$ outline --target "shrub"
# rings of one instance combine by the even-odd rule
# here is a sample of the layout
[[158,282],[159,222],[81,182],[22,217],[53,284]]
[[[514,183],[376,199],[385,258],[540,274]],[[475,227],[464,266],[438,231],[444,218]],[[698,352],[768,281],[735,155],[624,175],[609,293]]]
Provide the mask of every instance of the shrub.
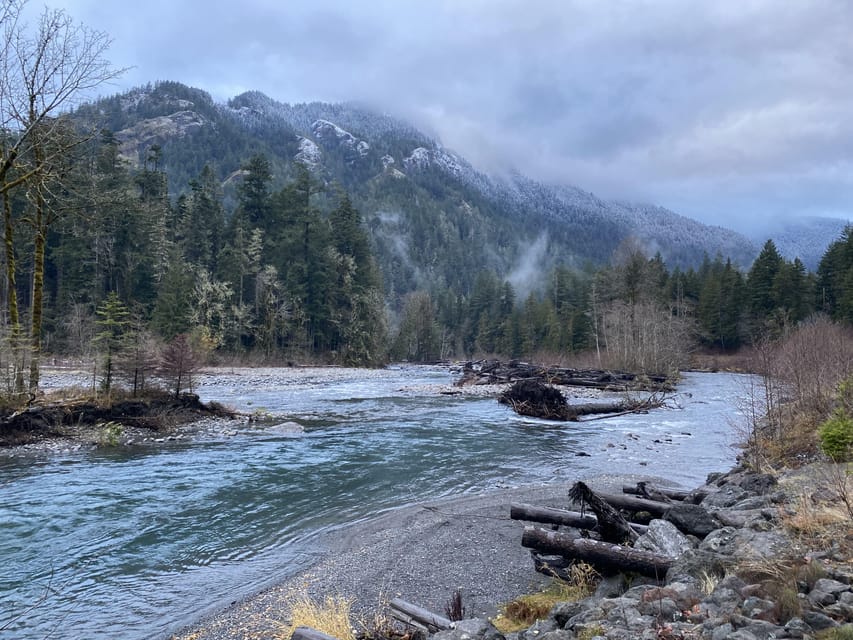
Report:
[[819,427],[819,435],[823,452],[836,462],[843,462],[849,460],[853,451],[853,420],[844,409],[838,408],[832,416]]

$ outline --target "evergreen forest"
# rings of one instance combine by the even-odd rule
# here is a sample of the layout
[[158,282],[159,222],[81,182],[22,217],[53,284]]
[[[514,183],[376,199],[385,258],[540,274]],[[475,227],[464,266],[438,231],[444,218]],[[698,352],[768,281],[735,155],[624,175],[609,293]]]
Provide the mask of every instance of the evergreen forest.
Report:
[[[849,228],[828,249],[814,274],[798,259],[788,261],[769,240],[749,268],[741,267],[743,255],[685,255],[685,246],[649,256],[644,243],[607,214],[607,205],[580,191],[546,192],[534,183],[517,180],[514,192],[496,190],[457,158],[399,122],[340,105],[308,105],[292,108],[246,93],[222,109],[204,93],[176,83],[163,83],[68,110],[68,101],[82,88],[98,86],[118,74],[101,58],[108,43],[104,35],[78,27],[61,12],[48,12],[39,37],[5,53],[21,57],[19,93],[4,94],[0,152],[0,184],[4,221],[0,370],[8,392],[37,391],[40,363],[49,358],[95,362],[106,388],[118,377],[137,387],[170,349],[204,362],[303,363],[379,366],[391,360],[422,362],[493,355],[515,358],[592,354],[599,365],[665,373],[675,370],[695,348],[728,351],[776,337],[820,312],[847,323],[853,321],[853,231]],[[370,143],[317,116],[332,114],[353,129],[371,129]],[[310,128],[314,141],[293,132],[297,125]],[[276,109],[280,119],[263,118],[262,108]]]

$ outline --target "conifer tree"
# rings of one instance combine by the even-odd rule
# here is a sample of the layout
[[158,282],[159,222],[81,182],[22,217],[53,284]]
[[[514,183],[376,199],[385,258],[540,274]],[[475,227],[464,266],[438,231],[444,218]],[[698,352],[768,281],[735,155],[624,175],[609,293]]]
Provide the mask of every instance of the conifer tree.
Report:
[[101,387],[109,398],[114,377],[116,359],[124,347],[130,327],[130,313],[127,307],[119,298],[115,292],[110,292],[106,299],[96,309],[96,320],[97,332],[95,336],[95,341],[102,356],[102,370]]
[[767,240],[760,253],[749,270],[746,283],[749,318],[753,335],[757,335],[770,328],[773,323],[773,312],[778,308],[778,302],[775,296],[774,281],[784,261],[772,240]]

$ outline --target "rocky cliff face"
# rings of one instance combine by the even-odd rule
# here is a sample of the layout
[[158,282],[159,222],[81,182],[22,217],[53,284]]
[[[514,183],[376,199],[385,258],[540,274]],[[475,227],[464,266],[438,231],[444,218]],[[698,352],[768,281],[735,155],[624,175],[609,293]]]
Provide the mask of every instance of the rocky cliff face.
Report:
[[[122,158],[135,168],[140,166],[147,151],[153,146],[161,146],[176,142],[207,125],[211,125],[210,121],[191,109],[185,109],[167,115],[144,119],[125,129],[116,132],[116,138],[119,142],[119,152]],[[192,102],[182,106],[193,107]]]

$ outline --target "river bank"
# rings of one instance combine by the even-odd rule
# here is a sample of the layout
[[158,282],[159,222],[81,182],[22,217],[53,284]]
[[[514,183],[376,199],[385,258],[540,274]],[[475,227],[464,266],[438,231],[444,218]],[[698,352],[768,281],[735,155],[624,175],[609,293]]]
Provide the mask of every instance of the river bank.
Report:
[[529,486],[561,485],[608,470],[640,475],[667,476],[674,482],[691,487],[709,472],[729,467],[735,456],[732,424],[737,414],[732,400],[742,395],[748,381],[726,374],[688,374],[670,406],[644,414],[632,414],[589,423],[555,423],[518,416],[488,396],[453,394],[453,377],[445,367],[403,367],[380,370],[314,369],[237,369],[198,378],[196,390],[202,402],[217,401],[247,416],[228,427],[190,438],[124,446],[104,446],[54,453],[0,457],[0,479],[7,497],[0,506],[0,559],[8,569],[0,579],[8,604],[0,614],[0,627],[22,640],[37,640],[59,632],[70,637],[163,638],[215,608],[221,608],[317,562],[324,533],[411,505]]
[[[528,551],[520,546],[520,523],[509,518],[509,503],[521,501],[567,509],[569,483],[509,489],[409,506],[321,535],[317,541],[325,551],[315,565],[196,623],[171,636],[171,640],[245,640],[280,637],[289,620],[289,606],[297,595],[305,595],[321,603],[326,596],[351,599],[356,618],[368,624],[388,600],[398,596],[441,614],[454,591],[460,589],[470,616],[487,617],[495,615],[499,604],[544,587],[550,580],[535,571]],[[590,485],[601,491],[620,491],[622,483],[652,478],[646,476],[600,475],[587,478]]]
[[[467,615],[456,629],[435,634],[435,640],[507,639],[528,640],[538,636],[560,640],[583,638],[678,640],[693,638],[753,640],[768,638],[810,638],[853,623],[853,534],[845,524],[852,515],[837,511],[838,489],[833,483],[831,466],[818,464],[777,477],[739,469],[710,476],[696,491],[713,527],[699,538],[681,535],[669,521],[648,536],[652,550],[657,544],[672,554],[673,545],[681,549],[666,576],[660,580],[616,575],[602,580],[594,594],[580,601],[558,604],[546,619],[521,632],[502,635],[491,624],[500,604],[540,589],[550,581],[534,571],[529,552],[520,545],[522,524],[508,519],[510,502],[522,501],[560,508],[571,507],[566,485],[524,488],[409,507],[327,535],[325,557],[311,568],[171,636],[169,640],[244,640],[282,637],[289,624],[289,605],[304,595],[320,603],[328,596],[350,600],[358,619],[367,627],[377,617],[387,616],[386,602],[399,597],[442,615],[454,591],[461,592]],[[595,491],[618,492],[623,482],[649,478],[600,475],[586,480]]]

